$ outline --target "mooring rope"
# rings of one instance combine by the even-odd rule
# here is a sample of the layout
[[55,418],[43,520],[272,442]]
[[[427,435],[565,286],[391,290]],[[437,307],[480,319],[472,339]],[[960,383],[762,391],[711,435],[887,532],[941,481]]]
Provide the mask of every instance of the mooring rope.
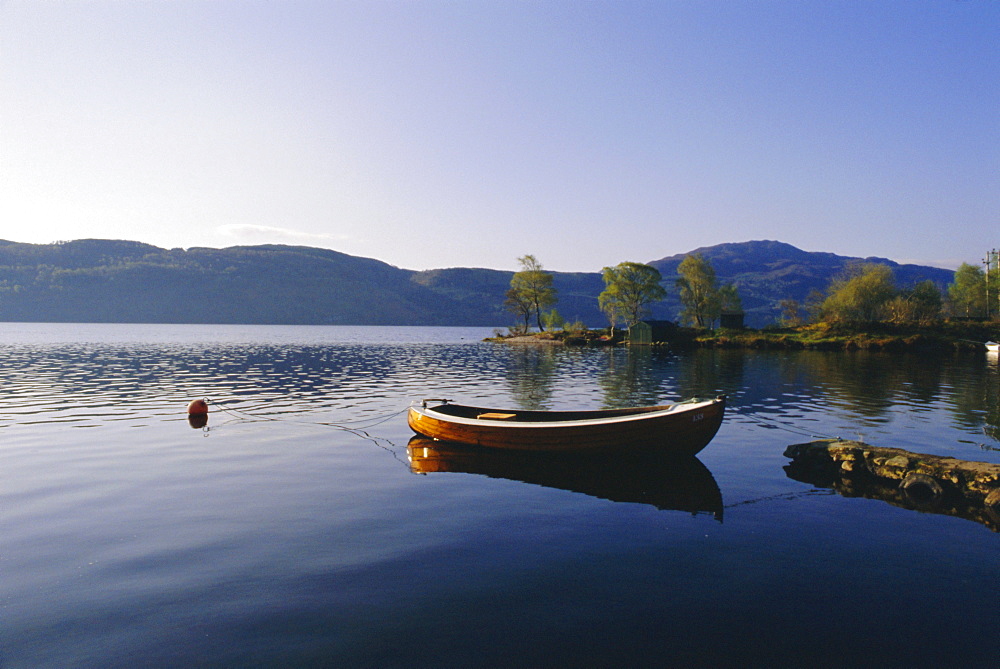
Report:
[[792,500],[804,497],[817,496],[831,496],[837,494],[835,490],[821,489],[814,488],[807,491],[797,491],[772,495],[735,502],[724,506],[727,509],[745,505],[749,505],[764,502],[782,500]]
[[[391,440],[369,434],[366,430],[386,422],[406,412],[408,408],[362,420],[338,422],[308,421],[291,418],[280,418],[264,415],[260,415],[241,409],[230,408],[222,402],[206,398],[206,402],[239,421],[254,420],[276,422],[290,422],[305,425],[327,427],[347,432],[371,442],[378,447],[388,452],[398,461],[410,469],[409,463],[400,458],[394,449],[398,448]],[[351,424],[363,424],[364,427],[352,427]]]
[[[293,422],[334,427],[350,431],[356,428],[348,426],[357,425],[369,428],[386,422],[409,410],[405,408],[386,414],[382,414],[365,419],[338,421],[340,422],[304,421],[293,419]],[[250,419],[269,421],[287,421],[288,419],[253,413],[244,409],[231,408],[221,401],[206,399],[206,402],[239,419]]]
[[[406,412],[408,408],[369,418],[352,421],[331,422],[323,421],[307,421],[256,414],[243,409],[232,408],[217,400],[210,400],[206,398],[206,402],[239,421],[253,420],[275,422],[291,422],[299,424],[333,428],[353,434],[372,443],[379,448],[386,451],[412,473],[409,462],[403,460],[396,451],[396,446],[391,440],[369,434],[366,430],[386,422]],[[834,490],[818,489],[814,488],[807,491],[796,491],[743,500],[725,505],[725,509],[771,501],[792,500],[804,497],[837,495]],[[731,407],[732,412],[770,429],[780,429],[792,433],[816,439],[834,439],[835,437],[814,434],[787,425],[775,420],[743,412],[736,407]],[[350,426],[364,423],[365,429]],[[206,434],[209,429],[206,425]]]
[[812,433],[802,429],[788,426],[788,425],[777,420],[748,413],[742,411],[737,407],[731,407],[731,411],[740,416],[770,429],[781,429],[791,433],[815,439],[838,439],[841,437]]
[[[798,435],[815,439],[838,439],[840,438],[827,435],[816,434],[797,428],[791,427],[776,420],[740,411],[738,407],[732,407],[732,411],[736,414],[769,429],[780,429]],[[794,500],[802,497],[836,495],[834,490],[814,489],[806,491],[796,491],[749,499],[725,505],[726,509],[765,502],[783,500]]]

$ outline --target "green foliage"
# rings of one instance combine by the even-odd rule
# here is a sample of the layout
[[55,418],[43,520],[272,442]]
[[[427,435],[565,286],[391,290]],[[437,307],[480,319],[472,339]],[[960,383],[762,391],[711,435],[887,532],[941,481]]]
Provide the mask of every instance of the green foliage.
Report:
[[954,282],[947,288],[954,315],[972,318],[980,318],[986,316],[986,280],[984,272],[977,266],[963,263],[954,275]]
[[892,270],[886,265],[874,263],[864,263],[850,267],[844,274],[833,281],[821,306],[821,315],[824,320],[832,322],[859,323],[875,323],[881,321],[885,313],[887,304],[897,295]]
[[624,262],[612,267],[603,267],[602,274],[606,287],[598,297],[599,307],[608,317],[613,329],[618,319],[623,319],[627,327],[642,319],[648,311],[649,304],[664,299],[666,292],[661,284],[662,278],[659,271],[649,265],[632,262]]
[[897,324],[928,324],[941,318],[943,302],[941,291],[933,281],[925,280],[908,289],[897,289],[892,269],[886,265],[877,263],[863,263],[851,267],[843,274],[832,281],[825,299],[811,310],[816,316],[814,322],[823,321],[831,323],[865,324],[869,325],[882,322]]
[[[722,298],[713,267],[701,254],[690,254],[680,264],[677,271],[680,276],[676,282],[683,308],[681,315],[682,322],[701,328],[710,326],[719,315],[722,307]],[[727,299],[738,302],[739,298],[734,288],[727,290]],[[737,306],[741,310],[741,305]]]
[[532,313],[532,304],[529,298],[523,293],[512,287],[506,291],[504,305],[505,308],[524,322],[515,329],[521,332],[527,332],[529,329],[529,324]]
[[[166,249],[134,242],[107,240],[81,240],[56,244],[22,244],[0,240],[0,321],[215,323],[266,323],[444,325],[498,326],[513,320],[502,304],[514,272],[477,268],[455,268],[413,271],[325,249],[277,245],[214,248]],[[809,253],[774,242],[748,242],[707,248],[703,253],[715,270],[720,283],[736,283],[749,326],[759,326],[773,319],[783,298],[795,299],[805,310],[822,303],[807,296],[814,287],[826,289],[830,278],[850,259],[823,253]],[[553,272],[553,287],[558,290],[560,312],[589,325],[607,323],[597,296],[608,287],[599,272]],[[898,284],[908,286],[930,278],[940,287],[952,283],[956,273],[936,268],[898,265],[892,265]],[[674,289],[661,302],[650,303],[653,318],[676,320],[683,307]],[[674,277],[684,255],[650,263],[665,277]],[[990,288],[994,314],[1000,291]],[[994,262],[990,278],[1000,278]],[[951,298],[952,314],[962,315]]]
[[517,316],[524,318],[525,327],[527,330],[529,317],[534,314],[539,331],[545,331],[542,319],[542,310],[556,304],[556,291],[553,285],[553,278],[551,274],[544,271],[541,265],[533,255],[527,255],[517,259],[522,269],[514,274],[511,280],[509,289],[506,296],[505,307]]
[[833,323],[817,323],[797,327],[759,330],[747,330],[739,332],[726,331],[722,334],[708,334],[702,331],[690,341],[693,346],[720,348],[782,349],[900,351],[982,351],[981,342],[1000,339],[1000,326],[995,323],[939,321],[929,324],[911,322],[898,324],[886,323],[865,324]]
[[901,291],[885,305],[885,320],[892,323],[919,323],[926,324],[939,319],[941,315],[943,302],[941,292],[933,282],[928,280],[918,284],[910,290]]
[[823,317],[823,306],[826,296],[822,291],[813,289],[807,294],[804,307],[808,317],[808,321],[814,323],[822,321]]
[[[803,251],[782,242],[752,241],[717,245],[699,251],[712,266],[720,283],[733,282],[739,287],[747,324],[752,327],[759,327],[773,320],[780,312],[779,302],[785,298],[797,300],[804,309],[808,309],[810,291],[825,293],[831,279],[843,271],[846,266],[859,260],[829,253]],[[911,286],[925,279],[933,280],[938,286],[945,286],[953,280],[954,271],[915,265],[899,265],[891,260],[877,260],[892,267],[898,286]],[[684,307],[676,290],[672,290],[666,300],[654,309],[655,317],[676,319]],[[675,277],[680,264],[688,254],[679,254],[648,263],[660,270],[664,277]]]
[[722,286],[719,290],[719,297],[721,313],[728,313],[737,314],[743,312],[742,300],[734,283],[729,283]]
[[541,319],[547,330],[556,330],[564,327],[565,323],[565,319],[559,314],[558,310],[554,309],[550,311],[543,313]]
[[804,322],[802,315],[801,307],[798,301],[793,299],[784,299],[779,302],[779,306],[781,310],[780,325],[787,327],[794,327],[802,325]]

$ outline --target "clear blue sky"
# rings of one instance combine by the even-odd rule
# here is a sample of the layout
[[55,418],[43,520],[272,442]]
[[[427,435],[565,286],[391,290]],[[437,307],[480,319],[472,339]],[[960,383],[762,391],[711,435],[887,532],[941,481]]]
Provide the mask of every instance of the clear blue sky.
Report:
[[591,271],[626,260],[647,261],[723,242],[774,238],[807,250],[945,266],[980,262],[988,248],[1000,247],[1000,3],[993,0],[888,1],[588,0],[318,1],[0,1],[0,239],[39,243],[82,238],[132,239],[166,247],[285,243],[326,247],[412,269],[463,266],[514,269],[517,256],[533,253],[548,270]]

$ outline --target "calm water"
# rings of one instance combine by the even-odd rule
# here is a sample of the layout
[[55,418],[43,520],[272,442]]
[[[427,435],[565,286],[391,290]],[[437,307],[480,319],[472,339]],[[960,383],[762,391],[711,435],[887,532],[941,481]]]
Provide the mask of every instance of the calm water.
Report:
[[[0,324],[0,667],[209,666],[1000,666],[998,586],[1000,535],[984,523],[839,494],[788,477],[785,446],[828,435],[970,460],[1000,462],[1000,375],[996,358],[814,353],[670,352],[516,347],[482,343],[483,329]],[[412,440],[403,412],[412,399],[439,397],[499,406],[562,408],[636,405],[719,391],[729,394],[732,408],[718,436],[693,463],[661,460],[541,463],[433,451]],[[191,428],[183,410],[197,396],[213,401],[208,427]]]

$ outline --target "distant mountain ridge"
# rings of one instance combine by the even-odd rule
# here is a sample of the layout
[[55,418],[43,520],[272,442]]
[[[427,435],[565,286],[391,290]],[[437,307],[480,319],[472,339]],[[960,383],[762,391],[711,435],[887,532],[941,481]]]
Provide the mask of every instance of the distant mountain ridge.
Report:
[[[505,326],[515,321],[502,305],[513,272],[478,268],[455,268],[420,271],[401,269],[380,261],[313,247],[270,245],[214,248],[166,249],[134,241],[86,239],[47,245],[25,244],[0,240],[0,321],[399,325]],[[811,289],[825,290],[830,280],[852,263],[863,260],[890,265],[901,287],[929,279],[945,288],[955,272],[876,258],[861,259],[805,251],[777,241],[749,241],[694,249],[711,262],[720,281],[736,283],[751,325],[762,326],[778,318],[778,301],[788,298],[804,301]],[[607,324],[596,301],[604,286],[600,273],[552,272],[559,300],[556,307],[564,317],[595,327]],[[677,267],[687,253],[648,262],[662,272],[669,298],[653,308],[653,317],[675,320],[681,308],[674,285]]]
[[[909,264],[900,264],[885,258],[874,257],[862,258],[849,257],[823,252],[808,252],[786,243],[766,240],[722,244],[702,248],[649,262],[665,277],[676,277],[678,264],[689,254],[700,253],[711,263],[721,283],[735,283],[748,316],[748,323],[760,326],[773,321],[781,315],[778,303],[784,299],[794,299],[802,303],[812,290],[825,291],[832,279],[843,272],[851,265],[859,262],[884,264],[892,268],[898,287],[909,287],[928,279],[943,289],[953,281],[954,271],[932,267]],[[680,301],[668,299],[665,305],[669,311],[680,312]]]

